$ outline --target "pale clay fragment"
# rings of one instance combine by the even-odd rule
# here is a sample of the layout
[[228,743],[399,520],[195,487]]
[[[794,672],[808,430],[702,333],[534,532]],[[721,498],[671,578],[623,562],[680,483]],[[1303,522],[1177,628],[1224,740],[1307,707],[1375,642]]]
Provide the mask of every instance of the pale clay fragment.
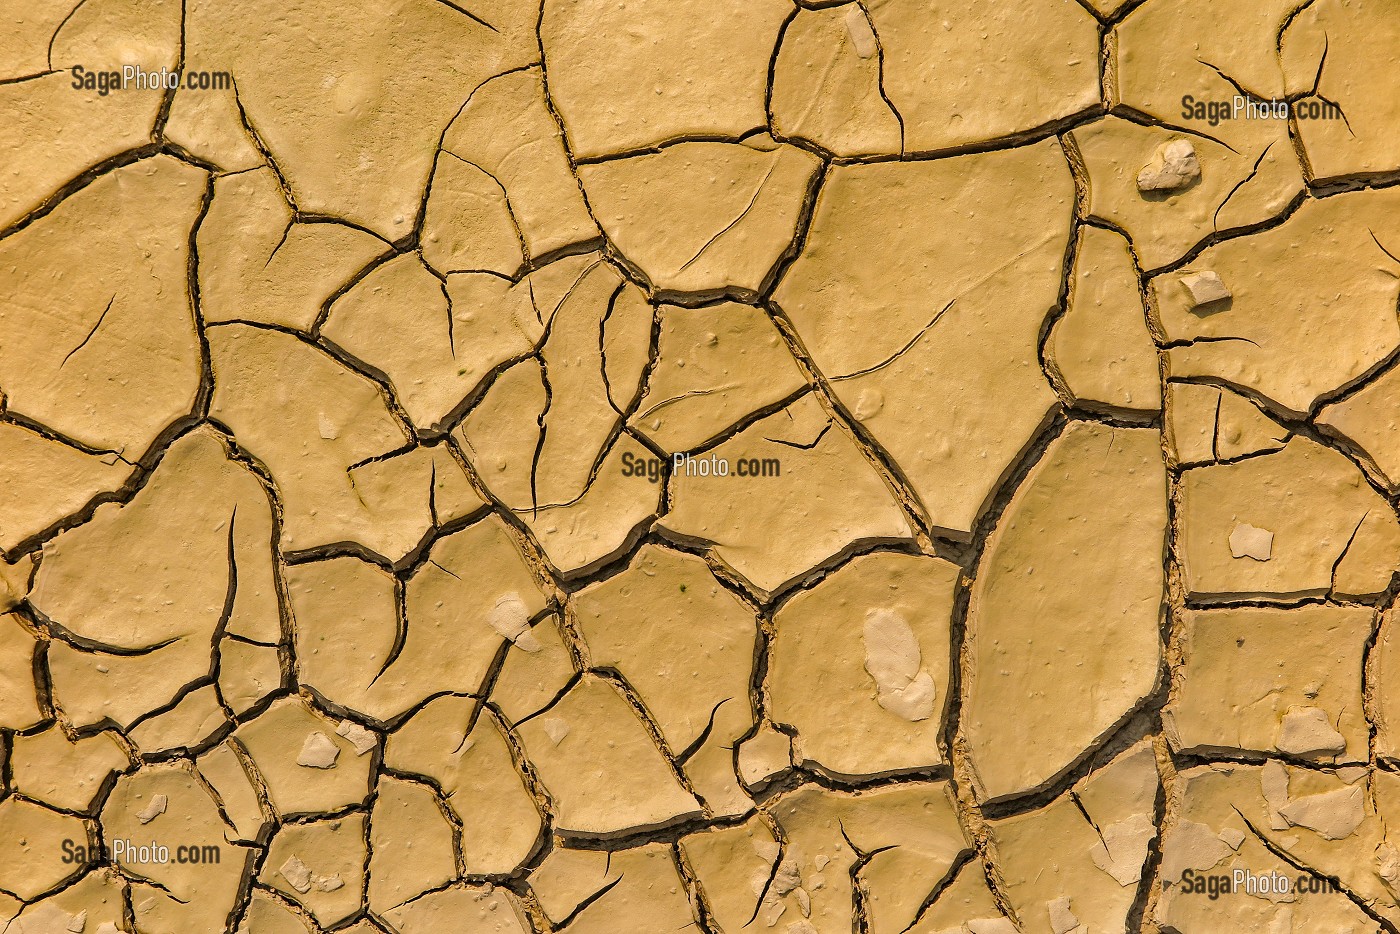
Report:
[[1160,874],[1163,882],[1176,883],[1187,869],[1195,869],[1198,873],[1208,871],[1232,854],[1233,849],[1208,826],[1188,819],[1182,819],[1165,837]]
[[1080,922],[1071,909],[1071,899],[1067,897],[1061,897],[1046,904],[1051,928],[1054,934],[1070,934],[1080,928]]
[[1017,934],[1017,929],[1011,921],[1005,918],[971,920],[965,923],[968,934]]
[[1400,891],[1400,849],[1388,841],[1381,843],[1376,852],[1377,873],[1392,891]]
[[1201,175],[1199,162],[1194,148],[1189,140],[1175,139],[1158,146],[1151,159],[1137,175],[1137,185],[1140,192],[1177,191],[1190,185],[1199,179]]
[[488,616],[488,624],[503,637],[509,640],[524,651],[533,653],[540,651],[543,647],[530,628],[530,615],[528,607],[518,593],[511,592],[498,598],[493,609]]
[[1091,845],[1090,858],[1098,868],[1113,878],[1121,886],[1126,887],[1137,883],[1141,877],[1142,863],[1141,847],[1156,833],[1150,818],[1144,814],[1134,814],[1114,824],[1104,827],[1101,841]]
[[362,756],[373,750],[377,744],[376,734],[352,721],[346,719],[336,729],[336,734],[348,740],[353,746],[357,756]]
[[1271,828],[1275,830],[1285,830],[1289,825],[1279,811],[1289,803],[1289,779],[1286,767],[1277,760],[1271,759],[1266,762],[1260,772],[1261,793],[1269,810]]
[[859,4],[850,4],[845,19],[846,27],[852,43],[857,53],[861,59],[868,59],[877,52],[877,39]]
[[548,717],[541,720],[541,726],[553,744],[557,746],[566,738],[570,731],[569,723],[561,719]]
[[1354,834],[1365,819],[1365,813],[1362,788],[1354,786],[1339,788],[1329,792],[1305,796],[1291,801],[1279,811],[1291,825],[1308,828],[1328,840],[1339,840]]
[[307,736],[297,760],[298,765],[305,767],[324,770],[334,768],[339,754],[339,750],[332,741],[321,732],[316,731]]
[[311,870],[298,857],[292,856],[280,867],[279,872],[298,893],[307,894],[311,889],[312,885]]
[[936,691],[936,687],[930,674],[926,671],[920,671],[911,682],[902,688],[881,692],[878,698],[879,705],[899,717],[912,722],[917,722],[929,719],[933,714]]
[[1238,523],[1230,535],[1229,542],[1232,556],[1237,559],[1247,557],[1260,561],[1268,561],[1271,556],[1273,537],[1273,532],[1245,523]]
[[87,910],[82,910],[72,916],[66,927],[67,931],[73,934],[82,934],[86,926],[87,918]]
[[1282,752],[1301,756],[1334,755],[1343,753],[1346,748],[1346,739],[1331,723],[1325,710],[1315,707],[1293,707],[1288,710],[1282,720],[1276,746]]
[[928,672],[920,669],[921,654],[917,638],[906,620],[893,611],[876,609],[867,612],[864,626],[865,666],[878,687],[878,704],[887,710],[912,722],[928,719],[933,712],[936,687]]
[[163,794],[154,794],[145,808],[136,815],[142,825],[149,823],[166,811],[168,803],[168,797]]
[[1193,308],[1198,309],[1232,298],[1232,294],[1217,272],[1208,270],[1185,274],[1179,279],[1182,285],[1190,296]]

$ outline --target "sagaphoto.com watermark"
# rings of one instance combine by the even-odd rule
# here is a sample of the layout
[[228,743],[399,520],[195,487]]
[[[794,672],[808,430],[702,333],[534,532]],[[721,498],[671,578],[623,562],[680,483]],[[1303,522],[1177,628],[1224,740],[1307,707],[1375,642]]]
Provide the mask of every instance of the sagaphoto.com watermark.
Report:
[[104,97],[113,91],[144,90],[166,91],[179,89],[196,90],[227,90],[233,87],[232,74],[226,71],[186,70],[162,68],[150,71],[138,65],[124,65],[117,69],[90,69],[80,64],[69,69],[72,79],[71,87],[76,90],[93,91]]
[[1213,901],[1225,895],[1241,894],[1276,900],[1299,894],[1323,894],[1336,893],[1341,890],[1333,880],[1303,873],[1293,876],[1277,871],[1257,873],[1245,868],[1236,868],[1227,873],[1201,873],[1189,868],[1182,875],[1179,885],[1183,894],[1204,896]]
[[84,841],[67,839],[62,842],[62,863],[85,865],[106,861],[130,866],[147,865],[216,865],[220,863],[222,852],[218,845],[209,844],[169,845],[154,841],[143,843],[119,838],[111,841],[106,848]]
[[1185,119],[1204,122],[1213,127],[1232,120],[1340,120],[1345,119],[1342,109],[1336,103],[1317,97],[1295,100],[1270,100],[1235,94],[1230,100],[1213,100],[1199,99],[1192,95],[1186,95],[1181,98],[1181,116]]

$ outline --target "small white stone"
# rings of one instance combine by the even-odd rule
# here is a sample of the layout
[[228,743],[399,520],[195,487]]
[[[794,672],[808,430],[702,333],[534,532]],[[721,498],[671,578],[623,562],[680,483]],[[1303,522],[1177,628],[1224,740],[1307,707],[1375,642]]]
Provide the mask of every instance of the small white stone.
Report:
[[1219,275],[1212,270],[1202,270],[1181,276],[1180,281],[1190,297],[1194,308],[1198,308],[1231,298],[1232,294]]
[[73,934],[81,934],[85,930],[87,919],[87,912],[85,909],[72,916],[66,927],[67,931]]
[[336,891],[343,887],[344,883],[337,872],[327,877],[321,877],[317,878],[315,885],[318,890],[322,892],[331,892]]
[[1228,538],[1232,556],[1237,559],[1247,557],[1262,562],[1270,560],[1272,547],[1273,535],[1271,531],[1253,526],[1247,523],[1238,523]]
[[147,824],[165,812],[168,804],[168,797],[163,794],[154,794],[145,809],[137,814],[138,821],[142,824]]
[[334,768],[339,754],[339,749],[323,732],[315,731],[307,736],[297,760],[298,765],[309,768],[324,769]]

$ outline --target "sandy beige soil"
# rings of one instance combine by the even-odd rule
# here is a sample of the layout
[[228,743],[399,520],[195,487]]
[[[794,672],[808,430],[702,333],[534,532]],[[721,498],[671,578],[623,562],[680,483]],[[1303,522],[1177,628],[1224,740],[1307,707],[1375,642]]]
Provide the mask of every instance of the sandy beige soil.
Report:
[[[4,934],[1129,934],[1400,934],[1400,435],[1400,13],[1385,0],[415,0],[0,0],[0,931]],[[137,87],[136,72],[180,75],[180,86]]]

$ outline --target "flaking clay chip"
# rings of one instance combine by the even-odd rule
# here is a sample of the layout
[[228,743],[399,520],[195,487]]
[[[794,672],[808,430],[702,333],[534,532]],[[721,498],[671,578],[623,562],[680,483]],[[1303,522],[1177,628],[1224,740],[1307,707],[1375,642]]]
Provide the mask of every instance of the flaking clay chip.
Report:
[[357,755],[364,755],[372,751],[377,746],[377,737],[373,732],[351,721],[345,720],[337,728],[335,733],[351,742]]
[[141,824],[148,824],[166,811],[168,800],[167,796],[163,794],[154,794],[149,803],[137,816]]
[[335,744],[321,732],[313,732],[306,737],[297,760],[298,765],[316,769],[327,769],[334,768],[339,751]]
[[876,36],[859,4],[851,4],[847,9],[845,19],[846,27],[852,43],[860,58],[867,59],[876,53],[877,49]]
[[299,858],[292,856],[278,870],[279,874],[297,891],[304,894],[312,890],[311,871]]
[[1232,556],[1236,558],[1248,557],[1258,561],[1268,561],[1271,556],[1274,535],[1271,531],[1253,526],[1247,523],[1239,523],[1231,533],[1229,541]]
[[1326,711],[1316,707],[1295,707],[1288,710],[1281,722],[1277,746],[1280,751],[1297,755],[1337,754],[1345,751],[1346,741],[1329,720]]
[[936,688],[929,673],[920,669],[921,655],[917,638],[908,623],[894,611],[876,609],[868,612],[864,623],[865,667],[877,684],[879,705],[900,717],[912,721],[924,720],[932,715]]
[[1204,270],[1182,276],[1180,280],[1182,286],[1190,296],[1193,307],[1199,310],[1231,298],[1231,293],[1217,272]]
[[1071,934],[1080,928],[1079,919],[1074,915],[1071,905],[1071,899],[1067,897],[1061,897],[1047,903],[1047,909],[1051,930],[1056,934]]
[[1143,192],[1175,191],[1186,187],[1199,179],[1201,172],[1196,150],[1188,139],[1174,139],[1158,147],[1149,161],[1137,175],[1138,189]]
[[488,624],[501,635],[523,650],[531,653],[540,651],[542,645],[530,629],[530,614],[528,608],[518,593],[511,593],[500,596],[488,616]]

